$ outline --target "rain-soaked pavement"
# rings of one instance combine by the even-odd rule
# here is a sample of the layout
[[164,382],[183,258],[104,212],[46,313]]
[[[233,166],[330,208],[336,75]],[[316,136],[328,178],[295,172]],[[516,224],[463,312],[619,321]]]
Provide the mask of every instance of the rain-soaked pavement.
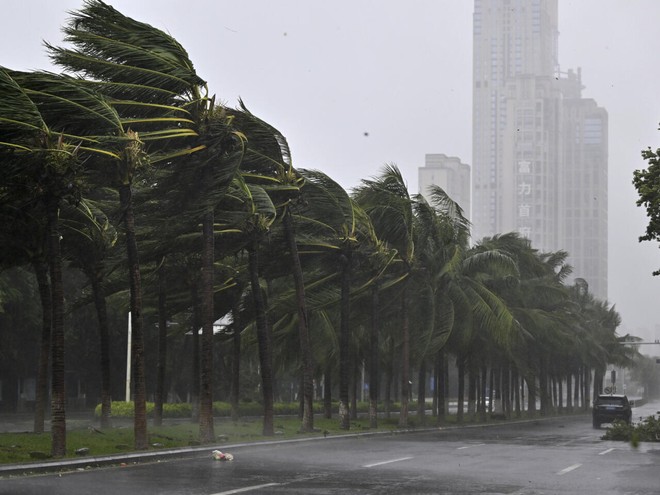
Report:
[[[600,440],[605,430],[593,430],[589,416],[583,415],[523,422],[427,431],[408,434],[345,438],[328,438],[311,441],[223,447],[236,457],[231,463],[212,460],[210,450],[167,461],[71,472],[0,480],[0,494],[137,494],[181,494],[226,495],[242,493],[269,494],[388,494],[596,494],[600,495],[629,494],[647,495],[660,493],[660,443],[643,444],[636,448],[625,443]],[[660,408],[660,402],[633,409],[634,418],[655,414]]]

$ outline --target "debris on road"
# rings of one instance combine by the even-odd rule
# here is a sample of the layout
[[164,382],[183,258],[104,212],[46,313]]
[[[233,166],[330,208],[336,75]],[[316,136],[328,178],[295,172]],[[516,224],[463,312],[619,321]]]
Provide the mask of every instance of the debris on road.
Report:
[[214,460],[221,461],[233,461],[234,458],[232,454],[228,453],[224,453],[218,450],[214,450],[213,452],[212,450],[212,456]]

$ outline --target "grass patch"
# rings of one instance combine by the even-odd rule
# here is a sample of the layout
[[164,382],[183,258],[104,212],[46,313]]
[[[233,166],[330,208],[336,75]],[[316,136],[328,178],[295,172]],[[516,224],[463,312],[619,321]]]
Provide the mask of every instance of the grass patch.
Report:
[[[351,430],[340,430],[337,415],[332,420],[317,416],[314,420],[315,432],[299,433],[301,422],[295,417],[276,417],[274,423],[275,437],[266,437],[262,435],[263,422],[261,418],[245,418],[235,422],[228,418],[216,418],[214,424],[216,440],[213,445],[231,444],[265,440],[328,436],[369,431],[369,420],[365,418],[351,422]],[[122,420],[123,425],[104,430],[89,427],[67,428],[67,458],[79,457],[75,450],[86,449],[85,457],[98,456],[132,452],[134,443],[133,428],[129,420]],[[28,433],[0,433],[0,463],[23,463],[36,461],[49,456],[51,445],[51,436],[49,432],[40,434]],[[178,424],[165,425],[160,427],[148,426],[149,451],[153,452],[166,449],[199,445],[199,427],[197,423],[183,421]],[[379,424],[379,431],[391,431],[397,429],[396,419],[388,420],[380,419]]]
[[[190,403],[164,403],[163,408],[163,418],[190,418],[192,413],[192,407]],[[113,401],[111,405],[112,418],[132,418],[134,414],[134,402]],[[249,401],[239,403],[239,416],[263,416],[263,405],[257,402]],[[274,415],[297,415],[299,411],[299,404],[295,402],[287,403],[278,402],[273,405]],[[215,401],[213,405],[213,413],[215,418],[227,418],[231,416],[231,404],[227,402]],[[369,409],[369,402],[357,402],[357,409],[358,413],[367,413]],[[154,402],[146,402],[146,413],[148,418],[152,418],[154,411]],[[325,411],[323,404],[319,402],[314,402],[313,407],[315,414],[321,414]],[[101,416],[101,404],[97,404],[94,413],[97,418]],[[400,410],[400,404],[396,402],[391,405],[392,412]],[[333,412],[338,410],[338,402],[333,400],[332,407]],[[409,406],[412,411],[417,406],[413,400]],[[384,411],[383,406],[379,405],[379,410]]]
[[[274,422],[275,437],[264,437],[262,433],[263,424],[261,407],[257,404],[248,404],[240,409],[243,418],[233,422],[228,416],[230,409],[221,403],[214,405],[214,411],[224,411],[214,421],[216,439],[213,446],[277,439],[286,439],[340,435],[370,431],[368,418],[363,415],[357,420],[352,420],[350,430],[340,430],[338,417],[335,413],[332,419],[326,419],[317,412],[314,419],[315,432],[299,433],[301,423],[296,415],[297,405],[279,405],[277,414],[288,413],[292,416],[276,416]],[[67,458],[77,458],[76,450],[85,449],[85,457],[117,454],[133,452],[134,441],[132,420],[133,414],[132,403],[113,403],[113,419],[114,427],[101,431],[90,426],[94,421],[70,421],[67,425]],[[181,415],[188,410],[179,404],[165,415],[165,426],[156,427],[148,425],[148,447],[151,452],[160,450],[200,445],[198,424],[191,422]],[[51,448],[51,433],[36,434],[24,432],[20,433],[0,433],[0,463],[26,463],[49,457]],[[415,414],[409,416],[408,429],[431,427],[436,426],[437,419],[428,414],[423,425]],[[388,432],[399,430],[397,414],[388,419],[379,418],[377,431]],[[443,426],[458,424],[455,415],[447,415],[442,422]],[[482,422],[479,418],[466,415],[463,424]],[[357,408],[363,414],[367,408],[365,403]],[[397,404],[390,410],[397,412]]]

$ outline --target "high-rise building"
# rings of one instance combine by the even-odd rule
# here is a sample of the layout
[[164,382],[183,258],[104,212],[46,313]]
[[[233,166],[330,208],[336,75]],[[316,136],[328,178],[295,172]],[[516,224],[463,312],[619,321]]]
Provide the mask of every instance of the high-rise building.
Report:
[[466,218],[470,218],[470,195],[471,191],[470,174],[470,166],[464,163],[457,157],[452,157],[441,154],[426,154],[425,159],[425,166],[418,169],[419,192],[431,203],[429,192],[430,186],[435,185],[440,187],[463,209],[463,213]]
[[[588,282],[590,291],[604,300],[607,296],[608,250],[608,176],[607,172],[608,156],[608,113],[592,99],[581,98],[578,92],[571,99],[570,94],[564,93],[562,141],[563,146],[561,186],[559,196],[559,203],[561,207],[560,239],[561,247],[570,254],[569,263],[575,268],[572,276],[584,278]],[[568,78],[563,80],[581,89],[580,71],[576,74],[569,70]]]
[[543,251],[567,250],[574,277],[585,278],[592,293],[602,298],[607,297],[607,113],[592,100],[582,98],[581,72],[560,72],[558,52],[558,0],[475,0],[473,23],[473,124],[472,209],[473,239],[514,231],[531,240],[533,247]]

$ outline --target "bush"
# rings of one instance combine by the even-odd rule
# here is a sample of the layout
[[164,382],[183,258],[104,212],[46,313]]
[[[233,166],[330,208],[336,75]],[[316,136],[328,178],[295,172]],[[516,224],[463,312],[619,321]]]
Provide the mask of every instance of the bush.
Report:
[[[176,403],[170,404],[163,404],[163,418],[181,418],[190,417],[192,413],[191,405],[187,403]],[[111,405],[111,416],[115,418],[133,418],[134,414],[134,402],[113,401]],[[146,413],[149,418],[153,417],[154,407],[154,403],[150,402],[146,402]],[[101,406],[99,403],[95,409],[95,417],[100,417],[101,413]]]
[[640,423],[636,425],[636,431],[639,436],[639,441],[654,442],[660,441],[660,420],[654,416],[648,417]]
[[[163,418],[186,418],[192,416],[192,407],[190,403],[164,403],[163,408]],[[134,418],[134,402],[113,401],[111,406],[112,418]],[[241,416],[263,416],[263,405],[257,402],[249,401],[242,401],[239,405],[239,412]],[[278,402],[273,405],[275,415],[299,415],[299,402],[286,403]],[[215,401],[213,405],[213,414],[217,417],[231,417],[231,404],[227,402]],[[369,402],[357,402],[357,412],[366,413],[369,409]],[[324,412],[324,406],[322,401],[315,401],[313,408],[315,413],[319,414]],[[146,402],[147,418],[153,418],[154,402]],[[102,405],[98,404],[95,409],[95,417],[100,417]],[[397,411],[400,407],[400,403],[392,403],[390,411]],[[338,409],[338,401],[332,401],[332,410],[336,413]],[[416,407],[416,403],[411,401],[409,406],[412,411]],[[384,411],[384,404],[379,403],[379,411]]]
[[653,416],[649,416],[640,423],[633,425],[629,425],[621,421],[615,421],[612,426],[608,428],[602,439],[607,440],[629,441],[635,444],[640,441],[647,442],[656,442],[660,441],[660,420]]
[[631,423],[630,425],[623,421],[615,420],[611,427],[607,428],[605,435],[601,438],[604,440],[629,441],[632,439],[635,428]]

